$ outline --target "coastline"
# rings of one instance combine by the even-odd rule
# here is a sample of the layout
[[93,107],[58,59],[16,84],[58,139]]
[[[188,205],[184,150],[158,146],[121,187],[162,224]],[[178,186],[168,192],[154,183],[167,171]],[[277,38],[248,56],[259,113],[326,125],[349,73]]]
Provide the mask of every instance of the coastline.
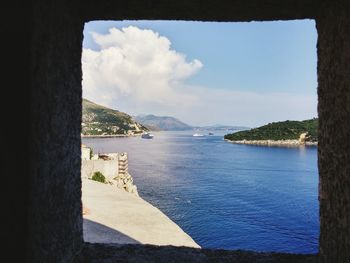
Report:
[[81,135],[81,138],[107,138],[122,137],[120,138],[134,137],[141,136],[141,133],[139,134],[126,135],[124,134],[108,135]]
[[318,144],[318,142],[301,142],[298,140],[247,140],[231,141],[233,140],[224,139],[225,141],[236,144],[254,145],[261,146],[274,146],[291,147],[310,146],[317,146]]

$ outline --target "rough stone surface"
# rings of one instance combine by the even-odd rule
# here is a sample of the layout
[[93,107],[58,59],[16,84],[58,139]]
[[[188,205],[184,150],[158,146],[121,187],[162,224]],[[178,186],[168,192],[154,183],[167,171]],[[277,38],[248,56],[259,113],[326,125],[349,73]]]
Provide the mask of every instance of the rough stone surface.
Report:
[[220,250],[198,249],[185,247],[163,246],[141,245],[127,245],[105,244],[94,244],[86,243],[81,253],[76,258],[74,262],[79,263],[87,262],[91,263],[104,262],[122,262],[145,263],[153,262],[166,263],[202,262],[200,263],[211,262],[251,263],[265,263],[269,262],[282,263],[312,263],[317,262],[317,256],[313,255],[299,255],[275,253],[258,253],[250,251],[234,251]]
[[320,132],[319,137],[318,162],[320,179],[319,184],[320,218],[320,256],[321,262],[350,262],[350,5],[349,1],[340,1],[336,3],[325,4],[323,11],[317,19],[318,41],[318,92],[319,102],[318,107]]
[[219,0],[215,1],[209,0],[151,0],[132,0],[124,1],[106,0],[103,5],[97,0],[85,0],[83,7],[83,11],[85,21],[105,19],[117,20],[121,19],[136,20],[142,19],[155,20],[163,19],[166,20],[188,20],[211,21],[259,21],[282,20],[314,18],[318,11],[318,6],[319,0]]
[[81,144],[80,134],[81,126],[81,109],[82,97],[81,80],[82,76],[81,67],[81,54],[83,23],[74,11],[78,7],[70,5],[68,1],[44,1],[33,1],[32,56],[32,74],[31,117],[31,149],[30,160],[31,166],[28,222],[29,226],[27,247],[29,256],[32,262],[69,262],[83,244],[81,196],[81,180],[80,176]]
[[[23,241],[26,245],[28,262],[70,262],[83,246],[80,167],[81,91],[81,53],[83,22],[95,19],[170,19],[224,21],[278,20],[311,18],[316,19],[319,37],[318,44],[319,148],[320,194],[320,216],[321,224],[320,247],[320,257],[322,262],[348,262],[350,247],[350,188],[349,184],[350,172],[350,100],[350,64],[349,1],[345,0],[180,0],[132,0],[128,1],[110,0],[100,1],[94,0],[78,1],[33,0],[28,8],[16,1],[15,9],[27,8],[31,18],[24,21],[23,27],[31,27],[31,37],[23,40],[20,30],[10,22],[21,18],[17,11],[13,12],[13,16],[2,24],[8,27],[6,36],[10,45],[6,46],[5,52],[15,55],[20,51],[15,44],[31,41],[25,48],[30,49],[31,63],[30,77],[24,86],[13,87],[10,98],[13,102],[18,101],[19,95],[31,93],[29,98],[22,95],[25,106],[19,107],[29,112],[23,112],[21,124],[16,124],[18,117],[8,122],[25,133],[24,123],[29,123],[30,144],[18,138],[19,132],[7,132],[7,139],[14,142],[14,149],[21,148],[29,154],[19,156],[23,161],[23,166],[30,167],[30,173],[21,174],[20,168],[15,168],[18,178],[25,179],[15,186],[23,190],[25,197],[15,204],[18,206],[16,213],[8,213],[7,222],[19,221],[16,226],[26,226],[22,233],[28,234],[28,242]],[[212,261],[251,262],[268,262],[264,254],[209,251],[185,250],[170,248],[151,248],[140,246],[130,246],[119,249],[112,246],[87,244],[77,262],[97,261],[99,257],[108,260],[108,256],[119,254],[120,258],[138,262],[148,258],[148,262],[177,261],[186,262],[190,259],[196,260],[205,257]],[[14,81],[29,73],[20,68],[23,58],[19,58],[15,64],[6,64],[6,69],[11,71]],[[16,235],[14,247],[21,247],[19,233],[13,225],[7,223],[5,229],[7,238]],[[14,151],[9,150],[6,162],[10,164],[15,155],[8,155]],[[16,190],[11,182],[9,189],[13,190],[12,195],[17,195]],[[289,254],[290,259],[297,257]],[[18,37],[13,39],[7,36]]]

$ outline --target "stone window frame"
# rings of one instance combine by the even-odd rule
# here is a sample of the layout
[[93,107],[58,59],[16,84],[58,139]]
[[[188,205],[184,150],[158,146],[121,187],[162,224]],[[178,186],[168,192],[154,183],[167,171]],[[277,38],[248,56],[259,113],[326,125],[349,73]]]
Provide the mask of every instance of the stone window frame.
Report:
[[[81,58],[83,26],[85,22],[96,20],[186,20],[236,22],[315,19],[318,34],[317,51],[319,138],[318,152],[319,182],[320,220],[319,258],[321,262],[345,262],[350,256],[350,184],[349,180],[350,160],[349,120],[350,116],[350,68],[349,64],[350,36],[347,31],[350,26],[350,8],[347,0],[218,0],[214,2],[209,0],[132,0],[126,1],[110,0],[102,1],[92,0],[71,2],[67,1],[43,1],[35,0],[32,9],[31,58],[32,64],[31,93],[36,95],[30,98],[31,129],[29,195],[27,256],[35,261],[69,261],[77,255],[98,255],[99,251],[117,253],[118,248],[100,244],[93,245],[82,242],[82,216],[80,166],[81,92]],[[209,257],[221,252],[202,249],[197,253]],[[131,251],[153,251],[148,246],[132,247]],[[179,256],[183,251],[188,257],[187,250],[176,248],[174,253]],[[264,258],[260,253],[257,258]]]

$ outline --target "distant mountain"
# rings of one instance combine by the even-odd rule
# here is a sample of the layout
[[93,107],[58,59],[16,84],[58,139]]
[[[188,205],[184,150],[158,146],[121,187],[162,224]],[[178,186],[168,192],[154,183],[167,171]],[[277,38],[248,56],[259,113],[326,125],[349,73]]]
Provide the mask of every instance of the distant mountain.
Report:
[[151,115],[139,115],[133,118],[137,121],[151,130],[176,131],[189,130],[193,128],[189,125],[173,117],[167,116],[157,116],[153,115],[149,114]]
[[250,140],[254,141],[255,140],[299,140],[301,133],[307,133],[306,137],[306,141],[316,142],[318,138],[318,118],[308,119],[310,120],[298,121],[290,121],[290,120],[279,122],[273,122],[263,126],[256,128],[244,131],[240,131],[235,133],[225,135],[224,138],[228,140],[235,141]]
[[82,135],[131,135],[143,133],[143,131],[149,131],[146,127],[137,122],[129,115],[125,113],[99,105],[86,99],[83,99],[82,112]]

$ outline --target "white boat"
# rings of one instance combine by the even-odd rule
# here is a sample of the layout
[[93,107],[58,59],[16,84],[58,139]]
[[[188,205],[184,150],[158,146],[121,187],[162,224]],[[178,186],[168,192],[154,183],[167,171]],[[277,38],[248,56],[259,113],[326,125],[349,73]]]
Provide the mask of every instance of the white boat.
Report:
[[202,134],[196,133],[192,135],[195,137],[203,137],[205,135]]
[[147,133],[143,133],[141,136],[141,138],[146,139],[153,139],[154,135],[150,133],[146,132]]

